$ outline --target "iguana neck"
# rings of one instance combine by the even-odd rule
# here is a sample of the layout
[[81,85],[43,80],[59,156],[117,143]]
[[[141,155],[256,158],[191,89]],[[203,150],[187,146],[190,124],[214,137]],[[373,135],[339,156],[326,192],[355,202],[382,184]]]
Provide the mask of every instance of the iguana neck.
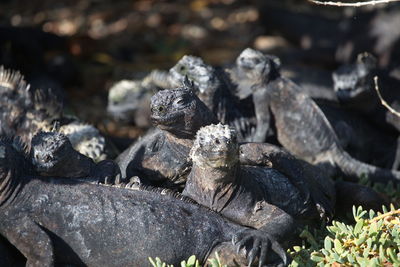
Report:
[[165,135],[168,142],[181,145],[182,146],[187,147],[189,150],[193,145],[193,138],[195,137],[192,137],[192,139],[187,137],[183,137],[177,136],[169,132],[166,132],[165,130]]
[[217,212],[221,212],[225,208],[236,192],[239,186],[236,178],[239,168],[239,164],[228,168],[214,168],[206,166],[199,166],[194,163],[192,170],[188,178],[183,194],[188,196],[200,204],[208,207]]
[[4,168],[0,170],[0,208],[6,207],[14,200],[23,184],[23,180],[21,175],[18,175],[18,171],[14,169]]

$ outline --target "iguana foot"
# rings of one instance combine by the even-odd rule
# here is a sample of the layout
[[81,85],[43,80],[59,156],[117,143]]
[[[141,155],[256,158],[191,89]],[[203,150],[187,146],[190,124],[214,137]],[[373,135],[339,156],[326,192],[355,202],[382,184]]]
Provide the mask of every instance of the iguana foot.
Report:
[[233,246],[234,244],[237,249],[237,254],[244,247],[246,252],[246,257],[248,260],[248,266],[251,266],[258,256],[258,265],[259,267],[263,266],[267,264],[267,253],[271,250],[278,255],[280,259],[278,263],[272,264],[275,266],[286,266],[288,262],[287,256],[284,250],[276,240],[264,232],[255,230],[248,229],[239,232],[234,235],[232,239]]

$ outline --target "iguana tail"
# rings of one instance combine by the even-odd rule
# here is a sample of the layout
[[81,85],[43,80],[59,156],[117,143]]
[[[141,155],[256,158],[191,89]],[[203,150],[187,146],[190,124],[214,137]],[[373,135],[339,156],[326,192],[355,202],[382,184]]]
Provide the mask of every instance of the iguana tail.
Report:
[[358,180],[361,176],[365,175],[371,182],[387,183],[392,180],[395,183],[400,183],[400,172],[381,168],[368,164],[359,161],[350,156],[348,153],[338,148],[334,154],[333,152],[333,159],[336,164],[336,166],[346,177],[351,178]]

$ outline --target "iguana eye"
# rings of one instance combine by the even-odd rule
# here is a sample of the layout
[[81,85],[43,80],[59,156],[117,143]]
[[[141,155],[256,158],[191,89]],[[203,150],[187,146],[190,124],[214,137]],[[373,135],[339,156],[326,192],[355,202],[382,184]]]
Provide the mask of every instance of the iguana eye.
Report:
[[260,59],[256,58],[253,58],[252,61],[255,65],[259,64],[261,62]]
[[176,105],[180,105],[184,104],[184,98],[180,97],[178,98],[174,101],[175,106]]
[[186,70],[186,67],[183,65],[182,64],[179,68],[180,72],[182,72]]

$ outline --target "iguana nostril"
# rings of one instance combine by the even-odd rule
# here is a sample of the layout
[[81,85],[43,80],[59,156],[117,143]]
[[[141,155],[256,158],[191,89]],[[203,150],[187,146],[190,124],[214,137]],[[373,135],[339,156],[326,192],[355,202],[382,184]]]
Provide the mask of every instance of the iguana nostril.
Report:
[[164,111],[164,109],[161,105],[159,108],[158,106],[158,111],[160,112]]

